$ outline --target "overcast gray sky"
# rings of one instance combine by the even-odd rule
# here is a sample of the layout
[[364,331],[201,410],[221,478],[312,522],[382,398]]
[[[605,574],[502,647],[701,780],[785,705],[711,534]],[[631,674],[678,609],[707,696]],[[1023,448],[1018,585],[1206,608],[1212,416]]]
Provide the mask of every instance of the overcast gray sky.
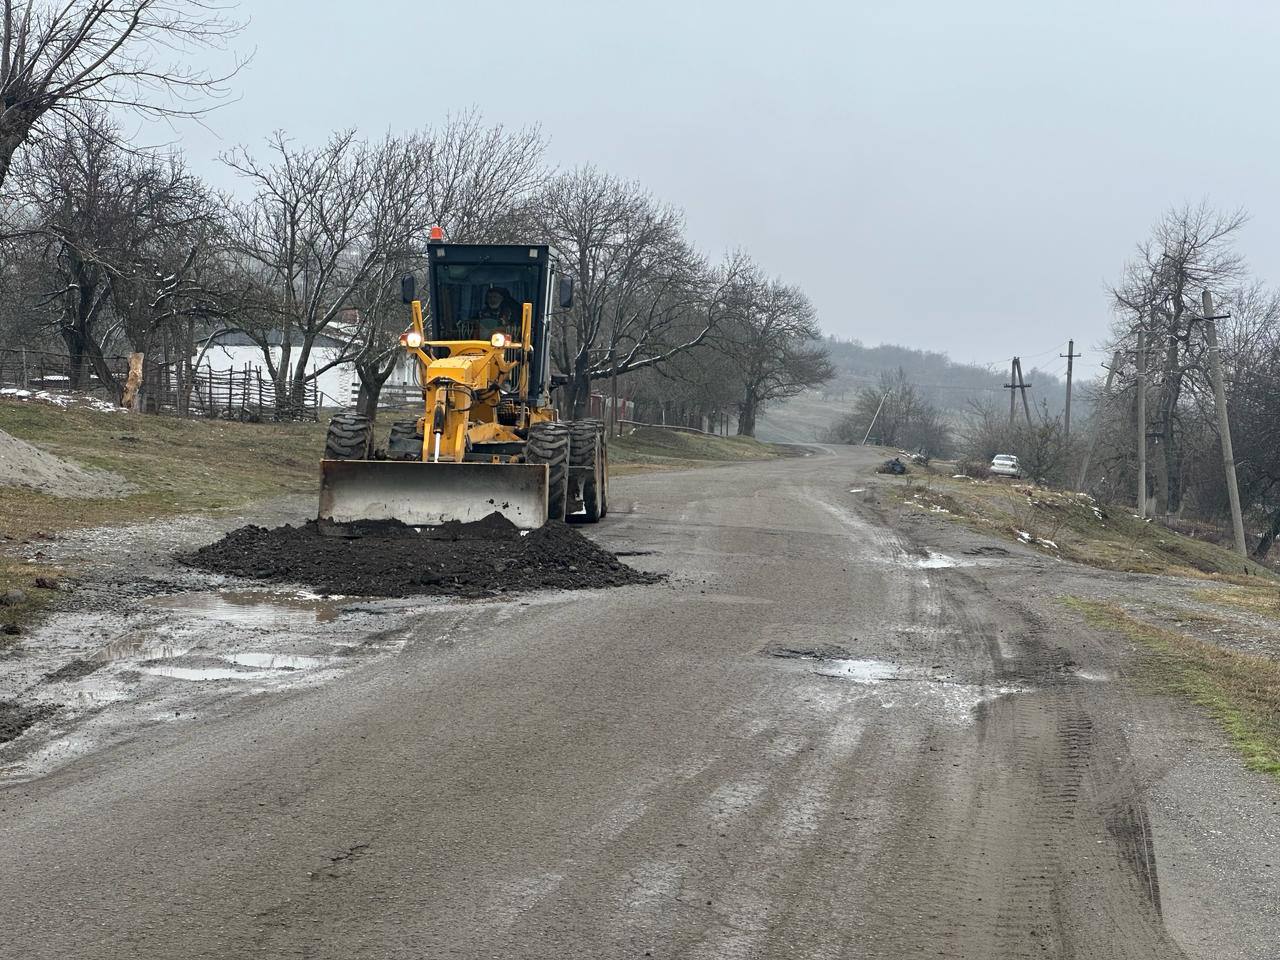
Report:
[[844,337],[941,350],[960,360],[995,362],[1016,352],[1044,367],[1072,335],[1092,368],[1109,320],[1105,286],[1163,208],[1188,200],[1248,208],[1254,218],[1240,241],[1258,276],[1271,280],[1280,207],[1274,98],[1279,77],[1280,4],[1148,2],[1079,3],[922,0],[911,3],[713,0],[631,2],[363,0],[359,2],[243,0],[252,21],[239,43],[257,56],[235,83],[242,99],[210,117],[212,132],[182,128],[196,167],[226,186],[211,158],[232,143],[258,144],[277,127],[304,141],[320,141],[334,128],[356,124],[370,135],[427,124],[474,105],[492,122],[541,125],[557,166],[589,162],[638,181],[686,211],[691,237],[710,255],[743,245],[770,271],[803,286],[817,305],[824,329]]

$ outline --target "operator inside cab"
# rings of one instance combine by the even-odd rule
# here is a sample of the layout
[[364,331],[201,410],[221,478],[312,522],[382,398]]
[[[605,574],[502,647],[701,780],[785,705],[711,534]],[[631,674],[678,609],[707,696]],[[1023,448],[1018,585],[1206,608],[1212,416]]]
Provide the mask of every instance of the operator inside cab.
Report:
[[521,313],[519,304],[504,287],[490,286],[485,295],[483,305],[477,318],[480,337],[487,340],[493,333],[502,332],[510,339],[516,339]]

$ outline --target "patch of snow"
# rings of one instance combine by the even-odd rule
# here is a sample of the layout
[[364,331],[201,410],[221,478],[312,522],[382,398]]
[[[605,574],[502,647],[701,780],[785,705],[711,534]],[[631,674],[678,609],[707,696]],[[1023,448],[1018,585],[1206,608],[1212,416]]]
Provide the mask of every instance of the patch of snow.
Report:
[[[54,392],[43,390],[33,391],[21,388],[5,387],[0,389],[0,397],[25,402],[38,402],[65,409],[71,407],[91,409],[100,412],[122,413],[127,411],[107,401],[83,394]],[[44,379],[54,379],[52,376]]]

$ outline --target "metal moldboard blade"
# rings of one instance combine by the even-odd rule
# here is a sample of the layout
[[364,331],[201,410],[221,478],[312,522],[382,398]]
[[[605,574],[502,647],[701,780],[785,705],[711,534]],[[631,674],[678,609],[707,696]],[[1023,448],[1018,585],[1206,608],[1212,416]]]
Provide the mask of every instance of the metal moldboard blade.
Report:
[[398,520],[411,526],[435,526],[451,520],[470,522],[480,520],[496,511],[522,529],[535,529],[547,523],[548,467],[541,464],[429,463],[410,461],[322,460],[318,519],[322,525],[350,523],[366,520]]

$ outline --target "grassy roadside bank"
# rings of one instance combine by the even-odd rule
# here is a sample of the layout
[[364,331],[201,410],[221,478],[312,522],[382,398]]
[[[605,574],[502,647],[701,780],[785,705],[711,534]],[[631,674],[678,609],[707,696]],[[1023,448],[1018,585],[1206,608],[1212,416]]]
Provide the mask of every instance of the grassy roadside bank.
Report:
[[1116,603],[1068,597],[1062,601],[1096,629],[1120,634],[1140,647],[1143,667],[1140,679],[1159,691],[1180,696],[1205,709],[1221,727],[1249,769],[1280,778],[1280,663],[1269,657],[1229,649],[1135,618]]
[[1275,572],[1218,546],[1170,531],[1159,524],[1139,519],[1127,509],[1099,504],[1085,494],[1043,488],[1027,483],[997,479],[981,480],[935,472],[916,473],[893,486],[898,499],[910,508],[965,522],[984,532],[1027,545],[1053,556],[1104,569],[1123,572],[1201,577],[1247,584],[1259,578],[1275,583]]
[[610,464],[616,475],[624,475],[658,469],[668,469],[733,462],[768,460],[794,455],[787,448],[746,437],[727,437],[690,433],[657,427],[640,427],[623,437],[610,440]]

